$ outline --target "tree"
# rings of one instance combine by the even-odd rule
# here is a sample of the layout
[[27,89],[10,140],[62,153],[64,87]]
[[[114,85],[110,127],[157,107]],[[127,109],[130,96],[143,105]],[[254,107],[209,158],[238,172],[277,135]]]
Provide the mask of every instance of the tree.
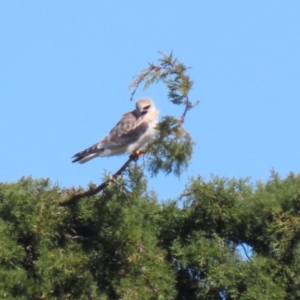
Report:
[[[183,116],[179,119],[169,116],[164,118],[159,126],[159,134],[146,149],[146,166],[134,162],[139,156],[131,156],[122,168],[112,176],[105,177],[103,183],[98,186],[92,184],[87,192],[79,187],[64,189],[52,184],[49,179],[22,178],[17,183],[0,183],[0,299],[248,299],[300,299],[299,265],[300,203],[300,175],[291,174],[283,180],[273,171],[269,182],[253,184],[246,179],[239,180],[213,177],[207,182],[200,177],[191,178],[179,199],[161,203],[154,192],[148,191],[145,169],[153,175],[162,172],[178,175],[187,167],[192,153],[192,140],[182,127],[186,114],[193,106],[188,97],[192,82],[186,74],[187,68],[171,56],[162,55],[158,65],[152,64],[138,75],[132,86],[136,88],[144,81],[146,86],[159,80],[167,84],[170,99],[174,104],[183,105]],[[252,247],[251,256],[246,251],[246,246]]]

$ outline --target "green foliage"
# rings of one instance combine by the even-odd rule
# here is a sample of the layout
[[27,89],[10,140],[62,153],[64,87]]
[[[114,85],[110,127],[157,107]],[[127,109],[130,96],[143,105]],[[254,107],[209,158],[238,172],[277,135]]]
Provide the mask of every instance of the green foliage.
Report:
[[147,148],[148,156],[149,158],[148,169],[152,175],[156,175],[158,172],[162,171],[167,174],[172,173],[179,177],[181,173],[187,169],[190,160],[192,155],[192,149],[193,143],[190,138],[189,134],[185,134],[181,137],[177,138],[176,132],[174,132],[178,127],[177,120],[171,117],[164,117],[162,121],[158,124],[158,133],[155,139],[151,142]]
[[0,184],[0,228],[2,235],[2,245],[0,249],[1,268],[0,277],[0,294],[2,299],[29,299],[33,298],[70,299],[112,299],[116,298],[129,299],[140,299],[140,295],[144,295],[145,299],[167,299],[176,292],[173,288],[175,283],[173,266],[165,261],[166,250],[158,246],[158,226],[155,221],[156,215],[161,209],[154,194],[145,193],[145,181],[139,168],[135,166],[129,169],[128,176],[111,184],[100,197],[95,197],[83,200],[71,208],[61,207],[56,204],[65,198],[68,192],[55,187],[51,187],[48,180],[22,179],[15,184]]
[[[256,187],[245,180],[229,180],[216,177],[207,182],[200,178],[191,179],[180,200],[167,203],[159,203],[154,193],[146,191],[147,181],[139,166],[133,165],[126,175],[111,183],[100,196],[86,198],[71,207],[62,207],[57,204],[68,196],[69,191],[50,184],[49,180],[34,180],[26,177],[15,183],[0,184],[0,229],[1,235],[0,258],[0,294],[3,299],[195,299],[299,299],[300,295],[299,217],[300,176],[291,174],[284,180],[273,176],[266,184],[258,183]],[[243,249],[238,250],[242,243],[252,247],[253,255],[248,260]]]
[[148,68],[144,69],[141,73],[136,76],[134,80],[129,87],[135,89],[132,93],[132,98],[139,85],[144,81],[143,91],[145,90],[152,84],[161,81],[166,84],[169,91],[168,96],[171,102],[178,105],[182,104],[186,104],[188,100],[188,96],[189,92],[192,88],[193,82],[190,78],[186,73],[188,68],[182,63],[178,62],[178,60],[174,57],[172,51],[169,56],[160,51],[161,56],[158,60],[158,64],[150,63]]

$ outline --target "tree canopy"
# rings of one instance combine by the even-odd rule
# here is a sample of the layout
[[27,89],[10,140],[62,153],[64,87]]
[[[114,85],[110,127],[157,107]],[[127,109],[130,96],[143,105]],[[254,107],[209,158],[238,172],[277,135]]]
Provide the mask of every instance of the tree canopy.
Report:
[[102,185],[91,184],[87,192],[80,187],[65,189],[51,183],[50,179],[21,178],[17,183],[0,183],[0,299],[192,299],[300,299],[300,248],[299,244],[300,226],[300,175],[292,173],[283,179],[273,171],[267,183],[258,182],[254,183],[247,179],[232,179],[215,177],[205,180],[200,176],[189,180],[184,191],[175,199],[165,202],[160,201],[156,193],[147,189],[148,177],[162,172],[177,176],[187,168],[192,155],[193,139],[182,127],[187,114],[194,106],[188,96],[193,83],[186,73],[187,68],[173,57],[162,54],[158,64],[151,64],[137,76],[131,86],[134,92],[144,82],[145,86],[160,81],[166,84],[170,101],[176,105],[183,105],[182,117],[166,116],[159,125],[159,133],[146,149],[145,164],[139,164],[136,157],[131,156],[122,168],[112,176],[106,176]]

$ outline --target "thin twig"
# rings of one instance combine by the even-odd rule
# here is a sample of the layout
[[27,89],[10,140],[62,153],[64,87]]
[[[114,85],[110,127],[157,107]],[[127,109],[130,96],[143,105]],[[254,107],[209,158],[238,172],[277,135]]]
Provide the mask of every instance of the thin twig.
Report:
[[185,104],[185,109],[180,119],[181,124],[183,124],[185,120],[185,115],[186,117],[187,111],[191,108],[191,104],[189,100],[187,95],[185,96],[186,100],[185,102],[186,106]]
[[156,66],[150,63],[149,65],[150,65],[149,67],[143,70],[142,70],[141,74],[138,75],[133,78],[137,78],[128,86],[129,89],[134,88],[131,94],[130,99],[132,101],[135,94],[135,93],[140,85],[145,79],[153,69],[158,70],[160,70],[161,67],[160,66]]
[[247,252],[243,244],[244,243],[239,244],[241,245],[248,260],[251,260],[251,258],[249,257]]
[[118,171],[110,178],[98,186],[96,188],[81,192],[74,195],[69,199],[65,201],[59,203],[60,206],[67,206],[75,203],[80,199],[84,197],[89,197],[94,195],[98,193],[104,189],[106,187],[107,187],[110,182],[115,179],[122,174],[132,161],[133,161],[137,160],[140,154],[141,153],[135,153],[130,155],[128,159]]

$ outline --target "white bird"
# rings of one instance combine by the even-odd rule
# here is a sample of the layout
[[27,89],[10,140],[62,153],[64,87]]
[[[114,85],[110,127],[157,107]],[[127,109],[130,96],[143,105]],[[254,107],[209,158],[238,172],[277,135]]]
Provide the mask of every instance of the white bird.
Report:
[[142,98],[136,102],[136,109],[130,112],[125,113],[122,118],[106,137],[103,138],[100,142],[73,156],[74,160],[72,162],[84,163],[98,156],[104,157],[126,153],[131,153],[138,150],[150,140],[155,133],[155,129],[158,122],[158,116],[159,112],[156,108],[153,101],[148,98]]

